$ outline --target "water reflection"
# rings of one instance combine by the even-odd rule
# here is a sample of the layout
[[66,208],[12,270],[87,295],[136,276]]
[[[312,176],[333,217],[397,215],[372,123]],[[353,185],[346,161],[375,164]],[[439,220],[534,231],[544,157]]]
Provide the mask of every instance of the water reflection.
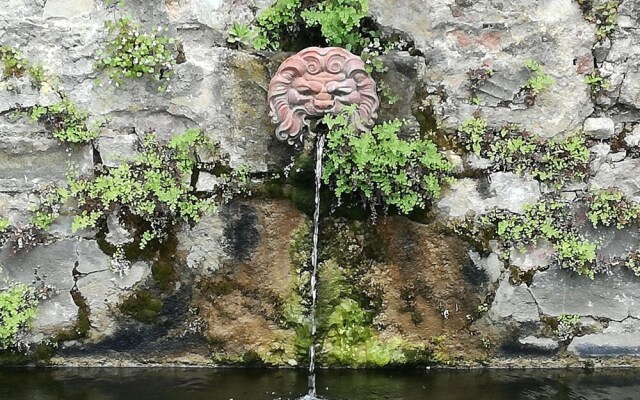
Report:
[[[235,369],[158,369],[136,368],[67,368],[63,369],[0,369],[0,399],[23,400],[248,400],[296,399],[307,392],[307,380],[304,371]],[[360,371],[344,370],[320,371],[317,380],[319,397],[329,400],[548,400],[640,400],[640,371],[628,369],[590,372],[557,370],[507,371]]]

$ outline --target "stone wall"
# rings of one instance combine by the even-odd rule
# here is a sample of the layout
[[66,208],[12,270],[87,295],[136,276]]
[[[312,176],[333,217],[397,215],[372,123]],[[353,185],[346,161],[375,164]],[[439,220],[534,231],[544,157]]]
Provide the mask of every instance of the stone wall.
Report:
[[[361,291],[359,301],[368,300],[376,339],[386,343],[400,340],[422,356],[402,362],[486,365],[567,365],[632,363],[640,353],[640,279],[621,261],[638,249],[638,224],[593,228],[579,202],[599,189],[618,188],[632,201],[639,201],[640,187],[635,173],[640,143],[639,27],[640,6],[635,0],[623,0],[617,9],[617,31],[598,40],[596,23],[587,21],[577,0],[540,0],[527,2],[444,0],[370,0],[371,14],[383,33],[399,33],[411,43],[410,51],[392,51],[382,58],[389,69],[383,78],[400,100],[393,105],[383,101],[379,119],[406,118],[425,135],[429,129],[456,167],[456,179],[424,215],[380,217],[375,225],[360,216],[323,213],[326,282],[346,281]],[[275,140],[266,102],[267,84],[285,54],[230,49],[225,38],[233,21],[250,22],[270,1],[168,0],[164,2],[129,1],[120,7],[101,0],[22,0],[0,10],[0,44],[15,47],[33,64],[42,64],[47,79],[35,89],[27,76],[0,79],[0,215],[18,229],[26,227],[37,199],[33,191],[50,182],[64,186],[71,164],[75,174],[91,174],[96,163],[111,167],[135,156],[140,135],[151,129],[165,140],[190,128],[199,128],[217,142],[229,168],[247,165],[254,183],[254,195],[234,200],[193,226],[181,225],[164,244],[139,255],[125,275],[114,270],[112,244],[131,235],[116,217],[95,229],[71,232],[74,204],[66,204],[41,244],[27,250],[10,238],[0,250],[1,278],[37,285],[41,279],[55,291],[40,302],[35,326],[23,342],[52,348],[43,362],[62,364],[154,362],[208,364],[223,362],[297,365],[305,360],[299,323],[293,322],[296,301],[304,305],[305,244],[312,202],[309,166],[299,161],[291,168],[293,150]],[[456,132],[471,116],[482,117],[492,129],[515,123],[532,136],[549,139],[565,137],[569,132],[584,131],[590,156],[585,178],[557,189],[526,171],[503,168],[462,148]],[[480,230],[462,233],[453,226],[463,220],[478,224],[482,217],[498,209],[521,216],[529,206],[550,195],[570,203],[570,218],[578,231],[598,245],[595,279],[561,268],[554,245],[541,239],[520,249]],[[104,23],[128,12],[148,30],[162,25],[179,44],[180,57],[166,92],[159,92],[154,80],[130,79],[117,86],[95,67],[95,58],[107,35]],[[63,96],[89,112],[89,123],[100,123],[100,136],[88,144],[65,144],[53,138],[46,126],[15,114],[25,108],[56,103]],[[532,75],[526,60],[535,60],[555,82],[532,99],[523,94]],[[202,170],[194,184],[200,194],[213,190],[216,175]],[[609,83],[595,94],[584,78],[596,72]],[[284,182],[276,177],[287,168],[293,174]],[[475,83],[472,71],[490,71]],[[75,283],[73,272],[76,261],[81,275]],[[348,241],[352,255],[340,247]]]

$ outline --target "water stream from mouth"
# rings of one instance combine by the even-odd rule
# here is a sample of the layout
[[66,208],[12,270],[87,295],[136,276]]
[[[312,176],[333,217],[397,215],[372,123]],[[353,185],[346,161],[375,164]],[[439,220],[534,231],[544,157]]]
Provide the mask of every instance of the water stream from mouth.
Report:
[[312,299],[310,311],[311,333],[312,342],[309,348],[309,390],[307,399],[316,399],[315,353],[316,337],[316,314],[317,292],[318,253],[319,220],[320,208],[320,194],[322,170],[322,161],[325,138],[325,134],[318,134],[316,146],[315,185],[315,206],[313,218],[313,238],[311,260],[312,269],[311,282],[311,293]]

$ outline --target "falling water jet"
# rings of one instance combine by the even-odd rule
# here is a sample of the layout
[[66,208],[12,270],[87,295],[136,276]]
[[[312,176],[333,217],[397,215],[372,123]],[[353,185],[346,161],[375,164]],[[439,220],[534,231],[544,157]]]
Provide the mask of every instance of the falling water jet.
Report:
[[[368,74],[363,60],[343,48],[331,47],[326,48],[310,47],[287,59],[281,64],[269,85],[268,100],[272,122],[279,125],[276,129],[276,139],[301,149],[304,138],[305,127],[309,127],[309,119],[316,119],[328,114],[336,115],[344,105],[357,104],[358,110],[354,119],[355,128],[361,132],[373,126],[379,104],[375,83]],[[309,392],[301,399],[308,400],[316,399],[315,365],[316,325],[318,241],[323,151],[326,137],[324,133],[318,133],[316,145],[315,188],[315,206],[313,220],[313,235],[311,289],[312,301],[310,311],[311,333],[312,342],[309,348]]]
[[316,151],[315,178],[315,193],[313,221],[313,238],[311,260],[312,269],[311,280],[311,291],[312,301],[310,311],[311,333],[311,343],[309,349],[309,387],[308,398],[314,399],[316,395],[315,358],[316,332],[317,331],[316,320],[317,288],[318,247],[319,225],[320,203],[320,195],[322,171],[322,161],[325,139],[324,133],[317,136]]

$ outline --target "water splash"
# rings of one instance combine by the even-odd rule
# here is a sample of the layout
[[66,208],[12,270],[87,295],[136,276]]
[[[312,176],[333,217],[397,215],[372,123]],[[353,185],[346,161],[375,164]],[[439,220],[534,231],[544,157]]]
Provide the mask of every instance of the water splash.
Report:
[[319,134],[317,138],[316,149],[315,180],[315,206],[313,218],[313,244],[311,258],[312,271],[311,280],[311,293],[312,299],[310,311],[311,331],[311,344],[309,348],[309,374],[308,378],[309,390],[308,395],[302,399],[316,399],[315,353],[316,335],[316,311],[317,293],[318,247],[319,225],[320,203],[320,194],[322,170],[322,161],[325,138],[325,134]]

